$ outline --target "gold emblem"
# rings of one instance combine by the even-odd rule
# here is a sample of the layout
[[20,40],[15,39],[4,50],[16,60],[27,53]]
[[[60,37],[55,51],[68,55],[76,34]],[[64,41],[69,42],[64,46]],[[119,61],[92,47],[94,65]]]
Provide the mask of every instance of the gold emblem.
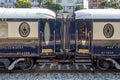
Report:
[[30,31],[30,27],[28,23],[24,22],[20,24],[19,29],[19,34],[23,37],[27,37],[29,35]]
[[106,38],[111,38],[113,36],[114,32],[114,28],[112,24],[106,24],[103,29],[103,33]]

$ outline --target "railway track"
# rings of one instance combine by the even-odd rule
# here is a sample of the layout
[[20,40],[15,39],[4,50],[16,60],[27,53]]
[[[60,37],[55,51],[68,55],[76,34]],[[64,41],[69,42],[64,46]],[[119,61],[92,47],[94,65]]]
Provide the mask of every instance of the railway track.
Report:
[[0,73],[57,73],[55,72],[60,73],[95,73],[100,72],[101,73],[112,72],[110,73],[116,72],[120,72],[120,70],[114,69],[105,70],[95,69],[92,68],[91,64],[88,63],[84,64],[59,64],[53,63],[55,64],[51,63],[47,63],[45,64],[41,63],[37,65],[33,65],[35,66],[30,70],[0,70]]

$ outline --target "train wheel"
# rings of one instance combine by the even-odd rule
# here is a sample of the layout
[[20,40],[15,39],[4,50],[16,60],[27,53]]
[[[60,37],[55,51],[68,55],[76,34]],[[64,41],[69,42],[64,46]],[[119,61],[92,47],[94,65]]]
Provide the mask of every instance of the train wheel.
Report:
[[26,57],[25,61],[22,61],[17,64],[21,70],[30,70],[33,66],[34,64],[33,59],[27,58]]
[[5,65],[2,63],[0,63],[0,70],[5,69]]
[[104,60],[97,60],[97,67],[102,70],[106,70],[110,68],[112,63],[110,61]]

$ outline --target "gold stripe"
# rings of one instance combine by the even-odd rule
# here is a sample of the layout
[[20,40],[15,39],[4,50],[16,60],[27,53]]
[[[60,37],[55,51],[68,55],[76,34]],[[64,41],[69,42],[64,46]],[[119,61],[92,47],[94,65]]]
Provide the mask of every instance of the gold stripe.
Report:
[[120,39],[92,39],[95,41],[120,41]]
[[35,37],[23,38],[16,38],[10,37],[12,38],[0,38],[0,40],[5,39],[24,39],[22,40],[29,39],[37,39],[35,40],[39,39]]
[[52,53],[54,51],[51,49],[42,49],[42,53]]
[[89,53],[89,49],[80,49],[79,48],[78,53]]

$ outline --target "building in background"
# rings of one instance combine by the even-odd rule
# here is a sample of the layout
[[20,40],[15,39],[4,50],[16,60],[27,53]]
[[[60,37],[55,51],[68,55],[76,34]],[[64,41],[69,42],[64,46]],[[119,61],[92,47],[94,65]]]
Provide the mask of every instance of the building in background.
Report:
[[84,9],[88,9],[89,7],[89,0],[83,0],[83,7]]
[[14,7],[14,2],[16,2],[16,0],[0,0],[0,7],[4,7],[9,8]]
[[[76,6],[80,5],[84,7],[84,8],[88,8],[88,0],[52,0],[53,2],[61,4],[63,6],[63,10],[62,8],[61,12],[73,12],[74,11]],[[20,1],[18,0],[0,0],[0,7],[11,8],[15,7],[15,5],[16,1]],[[39,2],[38,4],[37,0],[27,0],[25,1],[30,1],[32,3],[33,7],[38,7]],[[45,1],[47,0],[43,0],[43,2]]]
[[89,8],[94,8],[92,9],[100,8],[100,4],[105,0],[89,0]]
[[76,6],[80,5],[84,7],[82,8],[88,8],[88,0],[53,0],[53,2],[61,4],[63,6],[63,10],[62,8],[61,12],[74,12],[76,7]]

